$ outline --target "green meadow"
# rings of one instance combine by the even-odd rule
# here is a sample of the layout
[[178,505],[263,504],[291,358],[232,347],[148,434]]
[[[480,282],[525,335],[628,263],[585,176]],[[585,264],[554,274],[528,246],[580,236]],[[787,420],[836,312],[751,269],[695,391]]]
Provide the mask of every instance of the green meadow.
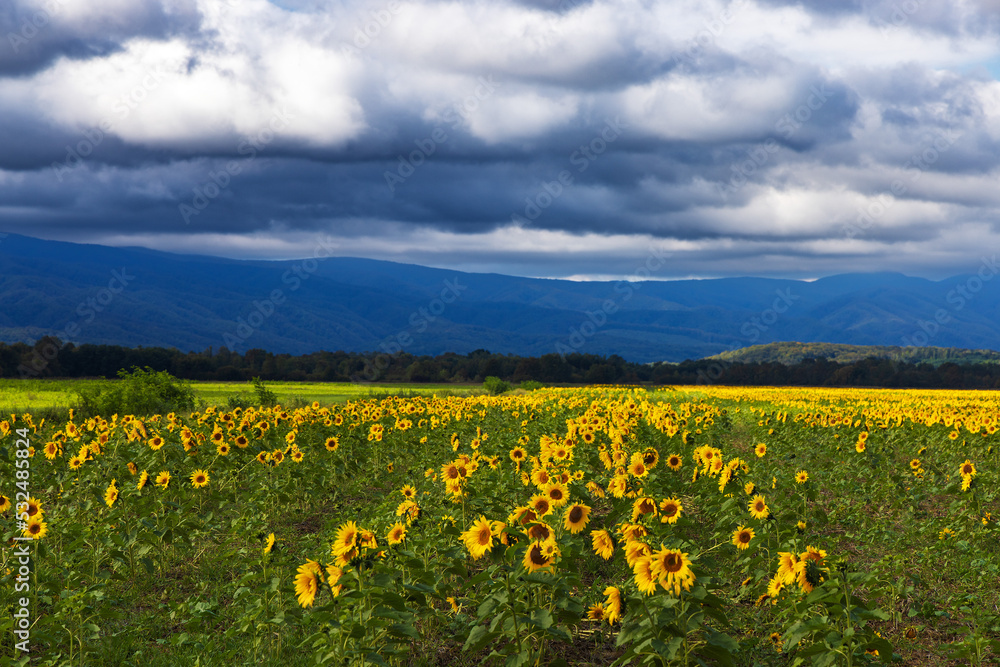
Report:
[[[425,384],[364,384],[342,383],[268,382],[266,387],[275,393],[280,403],[287,406],[301,406],[317,401],[322,404],[341,403],[348,400],[389,395],[430,395],[466,394],[479,388],[479,385]],[[78,390],[93,387],[106,380],[92,379],[0,379],[0,414],[31,412],[63,411],[75,406]],[[244,382],[190,382],[198,401],[205,406],[226,406],[230,397],[239,394],[252,394],[251,384]]]

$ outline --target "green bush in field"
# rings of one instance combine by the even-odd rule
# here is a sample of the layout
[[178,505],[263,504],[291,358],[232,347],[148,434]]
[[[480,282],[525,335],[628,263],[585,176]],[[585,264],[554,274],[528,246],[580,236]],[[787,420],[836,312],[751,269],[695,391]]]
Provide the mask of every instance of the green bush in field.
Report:
[[266,386],[260,377],[254,377],[251,381],[254,393],[251,394],[244,392],[231,395],[228,399],[228,407],[231,409],[240,408],[245,409],[249,407],[256,406],[272,407],[278,403],[276,394]]
[[484,390],[491,395],[498,395],[506,392],[510,389],[510,385],[506,382],[495,376],[488,376],[483,383]]
[[526,391],[533,391],[544,387],[543,383],[537,381],[531,380],[525,380],[520,383],[519,388]]
[[92,387],[82,388],[77,391],[80,401],[80,410],[87,415],[102,415],[123,414],[146,415],[193,409],[195,405],[195,393],[189,384],[178,379],[165,371],[155,371],[149,367],[142,369],[134,366],[131,372],[121,368],[118,373],[118,380],[107,380]]

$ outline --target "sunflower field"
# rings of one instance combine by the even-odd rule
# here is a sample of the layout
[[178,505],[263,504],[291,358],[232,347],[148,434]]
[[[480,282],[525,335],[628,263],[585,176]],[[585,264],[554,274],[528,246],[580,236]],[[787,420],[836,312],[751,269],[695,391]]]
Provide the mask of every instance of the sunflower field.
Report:
[[382,398],[300,408],[205,409],[191,414],[109,415],[51,423],[22,413],[0,419],[0,509],[4,546],[0,553],[0,647],[18,665],[736,665],[979,665],[1000,663],[1000,539],[997,484],[1000,399],[995,393],[706,387],[544,389],[498,396]]

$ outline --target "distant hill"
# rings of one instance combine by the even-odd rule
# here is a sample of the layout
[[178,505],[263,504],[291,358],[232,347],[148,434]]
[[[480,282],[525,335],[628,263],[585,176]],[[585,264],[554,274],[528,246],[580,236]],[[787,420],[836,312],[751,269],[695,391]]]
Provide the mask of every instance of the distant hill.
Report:
[[640,282],[581,282],[466,273],[374,260],[338,257],[292,261],[242,261],[165,253],[141,248],[117,248],[46,241],[10,233],[0,241],[0,341],[29,343],[47,334],[74,342],[170,347],[198,351],[223,346],[240,351],[257,347],[279,353],[303,354],[320,350],[407,352],[420,355],[485,350],[526,356],[578,352],[645,362],[696,359],[749,346],[786,340],[878,346],[930,345],[971,349],[1000,349],[1000,280],[982,282],[962,296],[955,290],[979,279],[971,275],[933,281],[891,273],[851,274],[806,281],[748,278]]
[[738,350],[724,352],[707,358],[737,363],[779,363],[785,365],[795,365],[806,359],[823,359],[839,363],[853,363],[870,358],[887,359],[914,364],[926,363],[936,366],[946,363],[968,364],[981,363],[1000,363],[1000,352],[982,349],[976,350],[934,347],[865,346],[827,343],[779,342],[752,346]]

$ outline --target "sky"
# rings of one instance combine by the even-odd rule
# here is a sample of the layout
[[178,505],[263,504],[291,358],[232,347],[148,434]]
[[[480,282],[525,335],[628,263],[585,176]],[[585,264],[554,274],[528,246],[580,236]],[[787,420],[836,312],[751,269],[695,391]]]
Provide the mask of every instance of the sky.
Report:
[[750,275],[810,279],[831,274],[888,270],[937,279],[975,271],[1000,245],[1000,0],[757,0],[707,1],[503,0],[450,2],[443,0],[7,0],[0,5],[0,230],[50,239],[242,258],[284,259],[311,256],[320,243],[342,254],[463,270],[586,280],[628,278],[657,256],[656,279]]

